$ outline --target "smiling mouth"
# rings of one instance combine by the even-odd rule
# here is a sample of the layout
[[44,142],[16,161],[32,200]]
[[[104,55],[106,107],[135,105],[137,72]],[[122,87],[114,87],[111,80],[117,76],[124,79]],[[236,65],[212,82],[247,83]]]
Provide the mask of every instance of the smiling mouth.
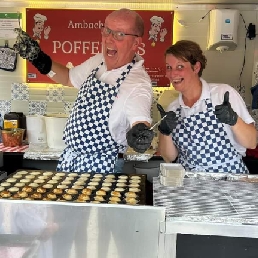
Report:
[[108,47],[106,52],[108,57],[109,55],[109,57],[116,56],[114,55],[118,52],[116,50],[109,48]]
[[171,82],[173,85],[177,85],[181,83],[184,79],[182,77],[181,79],[177,79],[171,80]]

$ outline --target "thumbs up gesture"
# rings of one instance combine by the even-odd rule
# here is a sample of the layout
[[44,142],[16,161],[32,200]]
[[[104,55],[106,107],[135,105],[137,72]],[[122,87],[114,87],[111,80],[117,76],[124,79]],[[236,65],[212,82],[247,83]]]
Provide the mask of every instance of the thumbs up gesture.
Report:
[[158,125],[158,129],[162,134],[167,135],[167,136],[171,134],[174,129],[176,128],[178,121],[178,117],[177,117],[175,112],[172,111],[166,112],[160,104],[157,104],[157,108],[160,113],[162,120],[159,126]]
[[236,124],[238,116],[236,112],[233,110],[229,101],[229,93],[227,90],[224,95],[224,100],[222,104],[220,105],[215,106],[215,114],[218,120],[222,123],[229,124],[230,126],[234,126]]

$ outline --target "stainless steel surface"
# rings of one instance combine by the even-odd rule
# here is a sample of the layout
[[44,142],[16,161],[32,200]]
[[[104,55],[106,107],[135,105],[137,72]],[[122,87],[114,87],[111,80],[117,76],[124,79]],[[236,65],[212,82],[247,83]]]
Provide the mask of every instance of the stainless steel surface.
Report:
[[[30,241],[29,247],[33,248],[36,240],[40,243],[37,253],[37,258],[76,258],[80,257],[103,258],[153,258],[161,257],[159,253],[160,238],[160,225],[165,219],[165,209],[161,207],[100,204],[89,204],[35,201],[26,201],[8,200],[0,199],[0,219],[1,223],[0,232],[1,236],[5,236],[9,237],[5,245],[9,251],[14,247],[24,246],[21,244],[27,236],[30,236]],[[20,238],[20,242],[16,240]],[[2,246],[0,250],[4,250]]]
[[166,207],[166,220],[172,220],[176,219],[181,221],[202,222],[244,224],[251,224],[258,225],[258,184],[254,183],[239,181],[240,180],[258,180],[258,177],[252,176],[238,175],[219,173],[200,173],[186,173],[187,178],[185,178],[182,187],[167,187],[161,185],[158,178],[154,178],[154,205],[160,207]]
[[157,176],[153,181],[154,197],[154,206],[166,207],[166,231],[164,237],[164,244],[163,248],[164,254],[163,258],[176,258],[176,237],[178,233],[182,234],[203,235],[212,235],[232,237],[258,238],[258,219],[256,218],[258,206],[257,195],[258,184],[253,182],[258,180],[258,175],[240,175],[224,173],[192,172],[186,172],[186,177],[184,180],[184,186],[180,187],[166,187],[161,185]]
[[164,258],[176,258],[176,240],[177,234],[210,235],[233,237],[258,238],[258,224],[257,213],[258,209],[257,192],[258,184],[253,182],[258,182],[258,175],[240,175],[224,173],[190,172],[186,172],[186,176],[183,187],[166,187],[161,185],[158,177],[154,178],[154,205],[160,207],[166,208],[166,232],[164,238]]
[[53,149],[47,148],[35,148],[29,147],[24,153],[23,159],[41,160],[58,160],[62,153],[62,150]]

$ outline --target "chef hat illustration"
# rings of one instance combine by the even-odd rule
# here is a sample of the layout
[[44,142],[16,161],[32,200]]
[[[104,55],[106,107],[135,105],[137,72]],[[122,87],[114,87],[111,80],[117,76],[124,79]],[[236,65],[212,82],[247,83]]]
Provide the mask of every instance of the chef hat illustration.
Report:
[[164,21],[165,20],[161,17],[156,16],[152,16],[150,19],[151,23],[156,25],[161,26],[161,25]]
[[35,22],[45,22],[47,19],[47,17],[38,13],[34,15],[34,18]]

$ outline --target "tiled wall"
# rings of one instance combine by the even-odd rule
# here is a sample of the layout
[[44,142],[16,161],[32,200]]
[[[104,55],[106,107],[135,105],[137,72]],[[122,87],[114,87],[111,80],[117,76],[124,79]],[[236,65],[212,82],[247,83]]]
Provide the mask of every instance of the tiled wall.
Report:
[[8,95],[6,92],[5,100],[0,100],[0,111],[2,116],[6,113],[13,111],[22,112],[26,115],[39,114],[43,115],[47,113],[64,113],[69,114],[72,107],[77,94],[78,90],[74,88],[63,87],[62,85],[53,84],[49,84],[46,88],[35,87],[29,85],[25,83],[17,83],[13,82],[7,91],[9,91]]
[[[69,114],[72,108],[78,92],[78,90],[74,88],[67,87],[57,84],[49,84],[43,88],[39,86],[23,83],[17,83],[13,82],[6,90],[4,95],[6,99],[2,100],[0,96],[0,113],[2,117],[9,112],[22,112],[26,115],[30,115],[37,114],[43,115],[51,113],[62,113]],[[162,102],[161,97],[165,90],[174,90],[170,88],[164,88],[155,87],[153,90],[153,106],[151,112],[153,119],[154,124],[160,117],[158,112],[156,108],[156,103],[159,102],[166,107],[167,103]]]

